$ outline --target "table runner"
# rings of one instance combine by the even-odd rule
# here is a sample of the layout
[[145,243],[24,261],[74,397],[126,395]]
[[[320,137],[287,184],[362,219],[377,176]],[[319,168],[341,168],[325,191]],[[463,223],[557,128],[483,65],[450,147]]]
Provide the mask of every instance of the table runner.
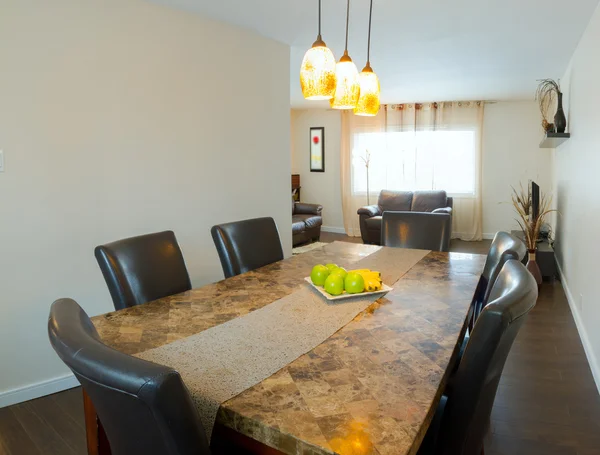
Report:
[[[291,294],[253,312],[184,339],[138,354],[139,358],[169,366],[179,371],[192,396],[209,439],[213,429],[218,409],[221,404],[266,379],[302,355],[312,350],[348,323],[377,300],[378,296],[357,297],[335,303],[328,302],[307,284],[303,284]],[[381,272],[384,283],[392,285],[430,252],[425,250],[393,249],[383,248],[354,264],[354,268],[370,268]]]

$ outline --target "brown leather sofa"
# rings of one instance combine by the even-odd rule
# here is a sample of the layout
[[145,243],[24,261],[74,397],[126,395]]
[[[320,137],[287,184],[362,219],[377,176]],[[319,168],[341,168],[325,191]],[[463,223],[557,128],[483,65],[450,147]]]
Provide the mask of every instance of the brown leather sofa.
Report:
[[312,204],[296,202],[292,198],[292,223],[293,245],[294,246],[311,241],[317,241],[320,239],[320,235],[322,223],[322,206],[318,204]]
[[445,191],[394,191],[384,190],[380,193],[377,205],[372,205],[363,207],[358,210],[362,240],[366,244],[370,244],[381,245],[381,228],[383,211],[404,211],[434,213],[447,213],[452,215],[452,208],[453,202],[452,197],[448,197]]

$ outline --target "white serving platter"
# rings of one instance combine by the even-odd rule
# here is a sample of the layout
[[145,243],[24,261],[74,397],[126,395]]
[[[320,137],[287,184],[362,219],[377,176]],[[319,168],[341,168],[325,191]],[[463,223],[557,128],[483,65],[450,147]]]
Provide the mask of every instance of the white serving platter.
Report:
[[380,297],[384,295],[393,289],[385,284],[382,284],[382,289],[378,291],[366,292],[358,293],[354,294],[350,294],[345,291],[340,295],[336,296],[331,295],[325,291],[322,287],[314,285],[310,277],[304,277],[305,281],[313,288],[329,301],[335,301],[358,297],[371,296],[375,296]]

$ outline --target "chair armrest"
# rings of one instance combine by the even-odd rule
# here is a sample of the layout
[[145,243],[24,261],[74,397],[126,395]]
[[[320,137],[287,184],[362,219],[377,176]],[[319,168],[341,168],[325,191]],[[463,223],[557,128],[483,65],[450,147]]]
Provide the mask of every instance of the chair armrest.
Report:
[[446,207],[444,208],[439,208],[435,209],[430,213],[446,213],[452,215],[452,213],[453,209],[450,207]]
[[294,213],[299,214],[307,214],[321,216],[322,214],[322,209],[323,209],[322,205],[317,204],[301,203],[295,203],[295,208]]
[[361,215],[365,215],[369,217],[371,217],[378,216],[382,214],[378,205],[371,205],[369,206],[365,206],[358,209],[357,214]]

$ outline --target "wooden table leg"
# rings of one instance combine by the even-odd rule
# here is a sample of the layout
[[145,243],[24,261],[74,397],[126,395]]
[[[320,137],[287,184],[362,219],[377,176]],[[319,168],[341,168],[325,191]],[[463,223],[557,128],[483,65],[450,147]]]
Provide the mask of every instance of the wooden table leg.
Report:
[[97,416],[95,408],[90,398],[82,388],[83,392],[84,410],[86,435],[88,455],[111,455],[111,452],[109,443],[101,423]]

